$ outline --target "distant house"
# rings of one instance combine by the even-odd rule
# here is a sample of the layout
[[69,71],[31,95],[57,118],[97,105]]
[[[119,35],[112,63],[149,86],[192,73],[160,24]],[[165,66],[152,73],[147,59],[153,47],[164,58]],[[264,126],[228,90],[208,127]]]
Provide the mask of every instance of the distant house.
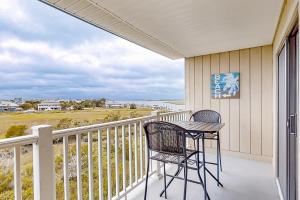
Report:
[[41,111],[48,111],[57,110],[61,110],[61,107],[60,102],[54,101],[44,101],[39,104],[38,105],[38,110]]
[[0,112],[10,112],[19,111],[20,109],[19,105],[10,101],[0,101]]
[[123,108],[124,106],[124,105],[115,101],[106,101],[105,103],[105,107],[108,108]]

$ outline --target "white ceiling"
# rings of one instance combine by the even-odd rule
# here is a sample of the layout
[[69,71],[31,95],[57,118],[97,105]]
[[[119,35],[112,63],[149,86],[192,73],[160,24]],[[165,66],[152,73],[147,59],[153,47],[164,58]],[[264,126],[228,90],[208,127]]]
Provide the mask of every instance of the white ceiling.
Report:
[[283,0],[41,0],[55,7],[97,26],[135,43],[156,52],[173,59],[233,50],[271,44],[273,39],[283,2]]

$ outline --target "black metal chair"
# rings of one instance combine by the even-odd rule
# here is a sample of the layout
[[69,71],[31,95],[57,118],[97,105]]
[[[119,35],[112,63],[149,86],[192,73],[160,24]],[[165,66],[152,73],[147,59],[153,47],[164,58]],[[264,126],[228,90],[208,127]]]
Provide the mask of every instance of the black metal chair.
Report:
[[[144,200],[146,200],[147,196],[147,186],[148,182],[149,166],[150,160],[154,160],[159,161],[163,163],[164,173],[164,189],[160,196],[164,193],[165,198],[167,198],[167,188],[173,180],[174,178],[178,178],[184,180],[184,194],[183,199],[186,200],[187,182],[188,181],[196,183],[195,181],[188,180],[187,176],[190,162],[194,162],[190,158],[198,153],[196,150],[191,150],[186,148],[186,136],[189,135],[191,136],[189,132],[183,128],[173,124],[166,122],[157,121],[155,122],[149,122],[144,124],[144,128],[146,136],[148,148],[148,157],[145,188]],[[178,165],[178,169],[174,176],[166,174],[165,165],[167,163],[169,163]],[[184,171],[184,178],[177,177],[183,167]],[[167,185],[166,181],[166,176],[172,177],[172,179]],[[204,185],[199,173],[200,182],[196,182],[198,183]]]
[[[214,123],[221,123],[221,116],[218,112],[211,110],[201,110],[192,114],[192,115],[190,119],[191,121],[192,119],[197,122]],[[205,133],[204,135],[204,139],[207,140],[213,140],[217,141],[217,163],[207,162],[205,163],[212,164],[216,164],[217,166],[217,176],[218,182],[219,180],[219,172],[222,171],[221,151],[220,146],[220,139],[219,132],[215,132],[217,133]],[[219,186],[219,182],[218,183]]]

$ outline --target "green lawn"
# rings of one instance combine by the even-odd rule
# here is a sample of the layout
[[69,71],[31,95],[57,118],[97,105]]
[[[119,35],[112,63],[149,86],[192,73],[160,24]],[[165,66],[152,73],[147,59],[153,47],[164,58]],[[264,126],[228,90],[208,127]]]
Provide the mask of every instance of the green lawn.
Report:
[[36,125],[45,124],[56,126],[60,120],[66,118],[71,119],[75,121],[89,123],[87,124],[99,123],[103,122],[105,117],[110,113],[114,112],[115,113],[119,112],[120,116],[120,119],[129,118],[133,116],[143,116],[150,115],[151,110],[146,108],[140,109],[108,109],[98,108],[100,109],[95,109],[76,111],[58,111],[52,112],[30,113],[20,113],[22,112],[14,113],[0,113],[0,138],[4,138],[4,136],[8,128],[13,125],[25,125],[29,128]]

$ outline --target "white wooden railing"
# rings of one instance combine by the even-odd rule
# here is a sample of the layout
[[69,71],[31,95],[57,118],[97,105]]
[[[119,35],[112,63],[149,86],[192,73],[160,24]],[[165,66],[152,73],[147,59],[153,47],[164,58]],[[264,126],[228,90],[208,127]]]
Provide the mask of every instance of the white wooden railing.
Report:
[[[22,199],[21,166],[20,160],[21,156],[20,148],[25,145],[32,145],[33,157],[34,193],[34,199],[52,200],[56,199],[55,176],[55,170],[53,141],[62,141],[63,150],[63,169],[64,199],[70,199],[70,189],[69,146],[71,136],[75,140],[76,154],[76,163],[77,199],[83,199],[82,184],[82,138],[86,135],[88,149],[87,153],[88,181],[88,196],[90,200],[95,198],[94,190],[95,184],[94,169],[95,164],[98,168],[98,186],[98,195],[100,200],[109,199],[120,199],[124,197],[144,180],[145,176],[145,166],[147,166],[147,146],[143,128],[145,122],[157,120],[166,121],[179,121],[188,120],[190,115],[190,111],[180,111],[182,112],[163,113],[153,112],[151,116],[130,119],[81,127],[52,131],[52,127],[48,125],[44,125],[32,127],[32,135],[0,140],[0,149],[8,149],[13,148],[14,152],[14,195],[16,200]],[[155,173],[160,174],[160,163],[155,164],[151,163],[150,168],[151,175]],[[115,180],[112,180],[112,164],[111,162],[114,155]],[[93,148],[97,147],[97,163],[94,162]],[[106,173],[103,169],[103,158],[106,154]],[[107,188],[104,188],[104,177],[107,176]],[[119,166],[121,169],[122,176],[120,176]],[[128,150],[125,148],[128,143]],[[110,148],[114,145],[114,150]],[[121,156],[118,154],[121,150]]]

